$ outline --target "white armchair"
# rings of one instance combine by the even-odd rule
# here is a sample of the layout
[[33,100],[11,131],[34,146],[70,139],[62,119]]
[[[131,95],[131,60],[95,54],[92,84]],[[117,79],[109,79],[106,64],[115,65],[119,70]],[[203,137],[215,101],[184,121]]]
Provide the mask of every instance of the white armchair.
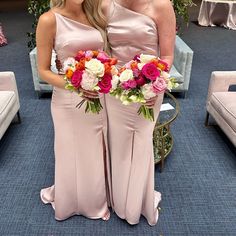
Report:
[[236,147],[236,91],[229,91],[230,85],[236,85],[236,71],[212,71],[211,78],[209,84],[208,95],[206,104],[206,108],[207,112],[205,124],[207,127],[209,124],[209,115],[211,115],[219,126],[228,137]]
[[18,92],[14,73],[12,72],[0,72],[0,140],[16,115],[17,118],[19,123],[21,122],[19,111],[20,106]]
[[193,52],[191,48],[178,36],[176,36],[174,62],[170,72],[170,75],[176,78],[177,82],[180,84],[177,88],[172,91],[174,92],[183,92],[185,97],[188,90],[190,81],[192,65],[193,56]]

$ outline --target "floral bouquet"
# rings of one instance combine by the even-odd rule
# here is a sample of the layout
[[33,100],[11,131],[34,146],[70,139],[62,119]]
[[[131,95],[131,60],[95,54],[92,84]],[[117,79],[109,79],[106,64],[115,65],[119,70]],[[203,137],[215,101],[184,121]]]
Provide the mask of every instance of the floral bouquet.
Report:
[[176,82],[175,78],[171,78],[169,74],[167,73],[169,69],[167,63],[159,58],[151,55],[140,54],[142,55],[136,55],[133,60],[132,60],[119,70],[119,79],[115,78],[116,86],[112,89],[111,94],[117,98],[119,98],[124,105],[128,105],[132,103],[140,103],[142,104],[138,110],[138,114],[142,114],[145,118],[154,121],[154,115],[153,108],[150,108],[145,105],[146,100],[150,99],[165,91],[166,90],[170,90],[177,87],[178,85]]
[[[78,93],[81,97],[84,93],[80,91],[81,88],[86,91],[96,91],[104,94],[109,93],[112,88],[112,83],[113,77],[117,75],[118,71],[115,66],[117,62],[116,58],[111,58],[103,51],[93,51],[89,50],[87,51],[79,51],[75,57],[71,57],[64,61],[63,69],[65,73],[65,77],[64,78],[66,82],[65,88],[71,91],[79,92]],[[99,98],[92,98],[87,100],[84,99],[76,106],[80,108],[86,100],[86,106],[85,112],[91,112],[97,114],[100,112],[103,107],[102,106]]]

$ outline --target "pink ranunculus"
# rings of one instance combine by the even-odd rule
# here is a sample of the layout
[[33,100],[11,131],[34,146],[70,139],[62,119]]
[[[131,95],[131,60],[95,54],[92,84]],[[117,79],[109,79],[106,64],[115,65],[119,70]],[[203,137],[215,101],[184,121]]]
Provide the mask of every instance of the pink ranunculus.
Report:
[[137,82],[134,80],[129,80],[127,81],[122,83],[121,86],[123,89],[127,90],[132,89],[137,87]]
[[100,89],[99,92],[102,93],[106,94],[109,93],[112,87],[112,79],[111,75],[107,74],[104,75],[102,80],[98,82],[98,85]]
[[125,68],[130,69],[131,69],[131,65],[133,61],[132,60],[128,62],[124,65]]
[[72,85],[76,88],[79,88],[82,80],[83,71],[77,70],[73,73],[71,80]]
[[93,51],[89,50],[85,52],[85,57],[88,58],[93,58],[94,54]]
[[143,86],[146,82],[146,81],[143,75],[139,75],[137,79],[136,78],[136,82],[139,87]]
[[133,73],[134,77],[138,78],[139,77],[141,73],[139,69],[133,69]]
[[160,72],[153,63],[149,63],[145,64],[142,68],[142,73],[146,78],[152,80],[150,81],[155,81],[157,78],[158,77],[160,76]]
[[152,84],[153,90],[154,92],[158,94],[159,93],[163,92],[167,89],[167,85],[165,79],[161,77],[159,78]]
[[103,63],[108,62],[109,62],[110,58],[108,56],[105,52],[99,52],[97,58],[97,59]]

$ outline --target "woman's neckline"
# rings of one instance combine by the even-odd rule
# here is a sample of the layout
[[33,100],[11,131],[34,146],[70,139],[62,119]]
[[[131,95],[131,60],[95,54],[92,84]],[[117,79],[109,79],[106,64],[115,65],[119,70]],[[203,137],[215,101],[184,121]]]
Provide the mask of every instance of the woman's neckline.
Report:
[[125,7],[118,3],[114,0],[113,0],[114,4],[118,5],[119,7],[134,14],[145,17],[146,18],[150,21],[153,22],[151,23],[155,25],[156,28],[156,23],[155,22],[150,16],[137,12],[130,9],[126,7]]
[[74,20],[70,18],[65,16],[60,13],[53,11],[52,10],[53,13],[58,15],[65,19],[73,22],[79,24],[88,28],[96,30],[96,28],[90,25],[82,23],[76,20]]

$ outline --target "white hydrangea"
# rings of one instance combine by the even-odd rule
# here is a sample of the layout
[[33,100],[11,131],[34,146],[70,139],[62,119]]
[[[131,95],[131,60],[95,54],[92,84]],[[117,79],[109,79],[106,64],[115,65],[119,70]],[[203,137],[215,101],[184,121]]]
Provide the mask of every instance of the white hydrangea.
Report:
[[93,91],[97,85],[98,81],[98,78],[92,74],[86,71],[85,71],[82,76],[81,87],[86,90]]
[[75,69],[76,62],[74,58],[72,57],[70,57],[66,59],[63,63],[63,70],[65,73],[68,69],[72,69],[70,70],[75,71],[76,67]]
[[145,99],[148,99],[152,98],[156,96],[156,93],[153,91],[152,84],[146,84],[141,88],[142,94],[143,94]]

